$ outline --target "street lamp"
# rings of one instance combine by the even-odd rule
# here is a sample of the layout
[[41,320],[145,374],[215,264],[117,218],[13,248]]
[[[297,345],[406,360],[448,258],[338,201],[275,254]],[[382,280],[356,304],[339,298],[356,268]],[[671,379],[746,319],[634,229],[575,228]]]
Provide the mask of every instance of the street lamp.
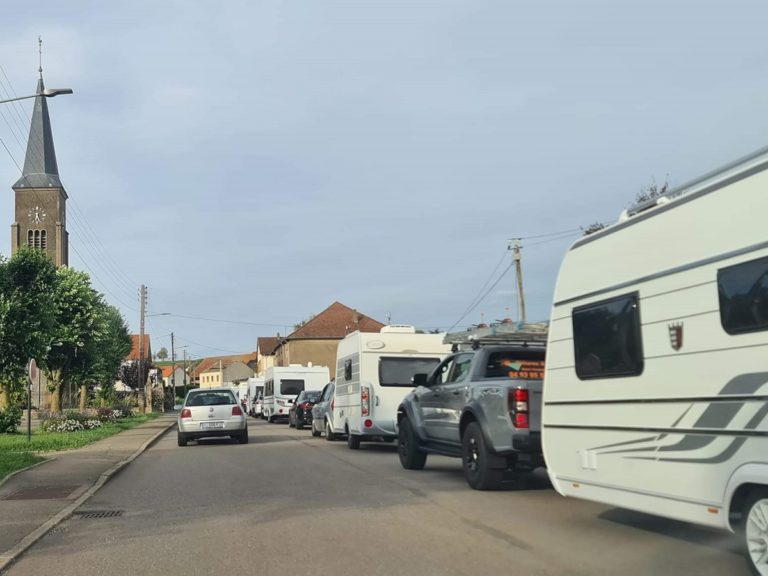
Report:
[[42,97],[52,98],[59,95],[73,94],[73,90],[68,88],[64,88],[60,89],[44,89],[42,93],[33,95],[18,97],[13,98],[4,100],[0,100],[0,104],[22,100],[27,99],[35,98],[38,96],[44,96]]

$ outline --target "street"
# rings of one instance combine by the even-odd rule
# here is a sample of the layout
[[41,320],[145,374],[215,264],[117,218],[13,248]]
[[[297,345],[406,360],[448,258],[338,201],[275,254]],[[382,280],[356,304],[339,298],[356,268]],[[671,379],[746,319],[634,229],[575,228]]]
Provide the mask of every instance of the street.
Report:
[[330,442],[287,426],[249,419],[250,443],[244,446],[218,439],[178,448],[174,429],[105,486],[79,510],[123,512],[120,516],[90,519],[73,516],[36,544],[7,572],[11,575],[202,574],[238,571],[262,575],[366,574],[463,575],[503,574],[582,575],[648,574],[747,575],[749,570],[733,536],[651,516],[563,498],[551,489],[544,470],[539,470],[526,489],[479,493],[467,487],[459,460],[430,456],[424,471],[405,471],[399,465],[395,444],[363,444],[359,451],[350,451],[344,442]]

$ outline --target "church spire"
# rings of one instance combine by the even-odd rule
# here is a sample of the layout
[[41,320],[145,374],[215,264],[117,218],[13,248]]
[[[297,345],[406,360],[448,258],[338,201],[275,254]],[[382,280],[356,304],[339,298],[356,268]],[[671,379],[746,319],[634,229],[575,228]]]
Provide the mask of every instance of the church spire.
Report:
[[39,37],[39,50],[40,56],[39,77],[26,154],[21,178],[13,185],[13,189],[22,188],[36,188],[63,187],[59,177],[58,169],[47,103],[47,98],[43,96],[44,86],[42,74],[42,42]]

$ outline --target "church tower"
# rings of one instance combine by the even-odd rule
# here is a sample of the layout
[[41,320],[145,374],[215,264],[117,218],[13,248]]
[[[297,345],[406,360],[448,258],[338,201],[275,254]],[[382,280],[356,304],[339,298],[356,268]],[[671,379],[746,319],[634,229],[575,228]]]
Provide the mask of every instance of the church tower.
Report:
[[20,246],[28,245],[45,251],[56,266],[68,266],[68,233],[66,229],[66,205],[67,195],[59,176],[46,97],[43,95],[44,87],[41,68],[36,94],[22,176],[12,187],[15,193],[15,220],[11,227],[11,254],[15,253]]

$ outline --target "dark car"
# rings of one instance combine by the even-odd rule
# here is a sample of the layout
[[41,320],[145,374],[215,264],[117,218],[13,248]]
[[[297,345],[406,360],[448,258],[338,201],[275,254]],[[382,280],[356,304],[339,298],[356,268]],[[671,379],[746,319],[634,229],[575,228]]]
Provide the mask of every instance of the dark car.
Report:
[[300,392],[298,396],[290,408],[288,414],[289,426],[301,430],[304,426],[312,424],[312,408],[319,399],[322,391],[307,391],[305,390]]
[[324,429],[329,440],[335,439],[330,422],[332,416],[333,408],[332,403],[334,398],[335,382],[331,381],[323,389],[320,397],[312,409],[312,436],[319,437]]

